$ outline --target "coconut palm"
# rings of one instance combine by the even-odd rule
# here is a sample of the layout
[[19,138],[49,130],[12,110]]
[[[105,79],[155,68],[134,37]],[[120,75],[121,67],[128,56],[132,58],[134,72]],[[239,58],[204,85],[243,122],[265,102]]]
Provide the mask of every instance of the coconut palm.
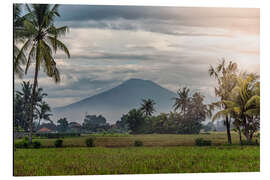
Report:
[[213,120],[217,119],[217,118],[226,116],[230,116],[234,117],[236,126],[240,132],[241,136],[241,125],[242,127],[247,141],[251,141],[254,133],[259,129],[260,121],[260,92],[259,94],[260,88],[260,84],[257,80],[257,78],[254,74],[250,74],[245,77],[241,76],[238,79],[236,87],[232,91],[231,96],[231,100],[223,100],[222,103],[226,105],[226,109],[224,109],[218,112],[213,116]]
[[44,101],[43,101],[38,105],[39,107],[39,109],[37,109],[38,123],[37,128],[41,127],[40,126],[41,120],[50,121],[48,122],[53,123],[51,119],[50,120],[50,116],[51,116],[53,115],[48,112],[51,112],[51,109],[49,105]]
[[178,97],[172,98],[176,101],[175,102],[173,106],[175,111],[179,109],[183,115],[184,116],[185,116],[187,109],[189,102],[190,104],[190,99],[189,95],[190,89],[186,87],[182,87],[184,88],[178,90],[177,93]]
[[148,117],[152,115],[155,110],[154,107],[155,103],[154,100],[150,99],[142,99],[143,103],[141,104],[141,108],[140,108],[144,115]]
[[24,42],[24,40],[30,36],[30,33],[25,30],[24,25],[24,20],[30,17],[30,13],[25,13],[27,14],[22,15],[22,4],[14,4],[13,7],[13,29],[14,35],[13,33],[14,41],[13,49],[14,54],[13,58],[14,64],[14,71],[17,76],[18,74],[18,77],[22,78],[23,74],[23,70],[22,65],[25,65],[26,61],[27,57],[26,59],[25,53],[22,53],[21,57],[17,59],[16,58],[18,55],[20,51],[19,47],[16,45]]
[[[226,112],[227,106],[224,102],[224,100],[230,100],[230,94],[232,90],[235,86],[237,82],[237,76],[236,74],[238,69],[237,68],[237,64],[232,62],[231,60],[227,65],[224,58],[221,63],[215,68],[211,65],[210,66],[209,70],[208,70],[210,77],[214,77],[216,79],[218,83],[218,87],[215,88],[215,92],[216,96],[220,98],[220,102],[214,102],[211,107],[214,108],[224,109]],[[225,116],[225,123],[227,131],[227,133],[228,143],[231,144],[231,137],[230,128],[231,120],[230,116]]]
[[58,49],[62,50],[69,58],[70,56],[68,49],[64,43],[59,40],[60,35],[65,35],[68,30],[69,29],[65,26],[58,28],[54,27],[54,20],[56,16],[60,16],[58,10],[59,5],[39,4],[33,4],[30,6],[26,5],[29,16],[24,21],[23,26],[26,32],[29,34],[27,39],[24,42],[15,60],[15,62],[19,61],[22,57],[24,53],[28,52],[25,73],[26,75],[30,66],[34,61],[35,65],[34,76],[34,81],[32,93],[30,119],[30,128],[29,139],[32,143],[32,130],[34,101],[36,90],[38,83],[38,77],[39,71],[42,65],[44,70],[49,77],[53,78],[56,83],[60,81],[60,77],[53,54],[57,52]]

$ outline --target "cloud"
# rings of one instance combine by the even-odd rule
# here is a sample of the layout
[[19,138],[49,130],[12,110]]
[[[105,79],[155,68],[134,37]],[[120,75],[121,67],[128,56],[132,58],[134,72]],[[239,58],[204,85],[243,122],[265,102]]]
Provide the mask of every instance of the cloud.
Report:
[[[60,9],[62,16],[58,21],[68,25],[71,27],[85,27],[109,29],[120,30],[143,30],[152,32],[156,32],[175,35],[190,35],[190,32],[186,33],[180,33],[174,30],[182,26],[193,27],[203,27],[211,29],[211,28],[226,29],[230,31],[238,31],[246,33],[257,34],[259,33],[259,20],[260,14],[259,9],[253,8],[205,8],[194,7],[190,8],[186,7],[162,7],[140,6],[92,6],[82,5],[84,6],[77,5],[73,6],[67,5],[62,5]],[[198,33],[194,33],[192,34],[200,36],[206,34],[213,35],[206,32],[202,32]]]
[[[242,70],[259,73],[259,9],[211,8],[146,7],[102,6],[74,6],[64,5],[59,9],[62,17],[57,21],[57,25],[70,25],[70,33],[61,39],[67,46],[72,57],[68,60],[62,52],[54,55],[61,74],[61,81],[58,85],[41,70],[39,74],[39,86],[50,95],[46,98],[52,107],[66,105],[102,92],[114,87],[131,78],[138,78],[151,80],[175,92],[179,87],[187,86],[195,90],[199,90],[206,96],[208,101],[213,100],[214,95],[213,89],[216,84],[215,80],[210,78],[207,72],[209,64],[216,65],[224,57],[238,63]],[[33,80],[33,67],[31,67],[28,74],[23,80]],[[15,89],[19,89],[21,80],[15,78]]]

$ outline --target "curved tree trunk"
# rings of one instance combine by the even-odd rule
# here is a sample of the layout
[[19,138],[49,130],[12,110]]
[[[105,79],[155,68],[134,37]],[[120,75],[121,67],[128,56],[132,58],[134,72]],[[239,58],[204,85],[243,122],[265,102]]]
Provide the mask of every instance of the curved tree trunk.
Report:
[[30,131],[29,134],[29,142],[32,143],[32,139],[33,127],[33,115],[34,107],[36,92],[37,83],[38,71],[38,64],[36,61],[35,73],[34,80],[33,91],[32,89],[31,105],[30,117],[29,121],[30,119],[29,126]]

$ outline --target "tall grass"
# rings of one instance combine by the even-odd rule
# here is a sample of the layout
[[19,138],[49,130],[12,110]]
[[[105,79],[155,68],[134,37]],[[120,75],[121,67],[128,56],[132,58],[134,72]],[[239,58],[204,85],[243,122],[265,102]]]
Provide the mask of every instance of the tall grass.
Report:
[[258,146],[240,147],[242,146],[220,146],[218,147],[144,147],[138,148],[134,147],[122,148],[105,148],[101,147],[89,148],[63,148],[59,149],[55,148],[31,149],[18,149],[14,155],[14,176],[32,176],[55,175],[80,175],[103,174],[123,174],[180,173],[218,172],[241,172],[260,171],[260,154]]

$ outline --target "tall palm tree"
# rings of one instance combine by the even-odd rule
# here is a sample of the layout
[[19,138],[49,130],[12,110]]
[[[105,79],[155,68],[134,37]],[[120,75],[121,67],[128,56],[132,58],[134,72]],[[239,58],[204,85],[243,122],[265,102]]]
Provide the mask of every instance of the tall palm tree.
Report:
[[154,107],[155,103],[154,100],[150,99],[142,99],[143,103],[141,105],[141,111],[142,111],[144,115],[148,117],[152,115],[155,110]]
[[254,133],[259,129],[260,122],[260,92],[259,94],[260,88],[260,84],[257,80],[257,78],[254,74],[250,74],[245,77],[241,76],[238,79],[236,87],[232,91],[231,96],[231,100],[223,100],[223,103],[226,104],[226,108],[218,112],[214,115],[213,120],[223,116],[230,116],[234,117],[238,130],[241,130],[240,127],[241,125],[243,128],[244,134],[246,138],[249,142],[251,141]]
[[189,95],[190,89],[186,87],[182,87],[184,88],[178,90],[177,93],[178,97],[172,98],[176,101],[175,102],[173,106],[175,111],[179,109],[182,114],[183,114],[184,118],[187,110],[187,109],[189,102],[190,104],[190,99]]
[[15,61],[19,61],[22,57],[24,53],[28,52],[27,60],[26,65],[25,74],[27,74],[29,68],[33,61],[35,62],[35,67],[34,80],[31,103],[30,121],[30,128],[29,139],[32,143],[32,135],[33,111],[34,99],[36,95],[36,90],[38,83],[38,74],[41,66],[43,66],[44,70],[49,77],[53,78],[56,83],[60,81],[60,77],[59,72],[56,66],[56,63],[53,57],[53,53],[56,53],[58,49],[62,50],[69,58],[70,56],[68,49],[64,43],[59,40],[60,35],[65,35],[68,30],[69,29],[65,26],[58,28],[54,27],[54,20],[56,16],[60,16],[58,10],[59,5],[39,4],[33,4],[30,6],[26,5],[29,15],[24,21],[23,26],[25,30],[29,35],[22,46],[15,60]]
[[[236,74],[238,69],[237,68],[237,64],[232,62],[231,60],[227,65],[224,58],[221,63],[216,66],[218,67],[214,68],[211,64],[209,70],[208,70],[210,77],[214,77],[217,81],[219,86],[215,88],[215,92],[216,96],[220,98],[220,102],[214,102],[212,107],[220,108],[225,110],[227,109],[227,105],[222,101],[227,100],[229,100],[231,91],[235,86],[237,82],[237,76]],[[231,121],[230,116],[225,116],[225,124],[226,126],[228,143],[230,144],[232,143],[231,138],[230,127]]]

